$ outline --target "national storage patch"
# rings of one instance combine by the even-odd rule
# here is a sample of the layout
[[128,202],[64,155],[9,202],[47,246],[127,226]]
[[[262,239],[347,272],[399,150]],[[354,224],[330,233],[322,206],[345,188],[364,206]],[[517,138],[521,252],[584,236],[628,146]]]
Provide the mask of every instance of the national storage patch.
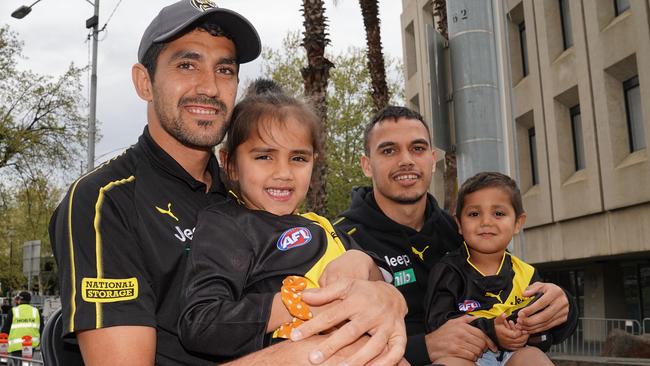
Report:
[[83,278],[81,284],[82,299],[87,302],[101,303],[125,301],[134,299],[138,297],[138,283],[137,278],[133,277],[134,278],[122,279],[90,278]]

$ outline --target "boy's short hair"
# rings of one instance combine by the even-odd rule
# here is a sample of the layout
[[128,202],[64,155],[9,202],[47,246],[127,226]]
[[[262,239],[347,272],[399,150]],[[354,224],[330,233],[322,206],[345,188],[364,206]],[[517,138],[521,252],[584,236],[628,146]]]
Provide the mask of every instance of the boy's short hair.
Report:
[[481,172],[469,178],[464,182],[459,190],[455,214],[458,219],[460,219],[464,203],[465,197],[469,194],[485,188],[500,188],[507,192],[510,197],[510,200],[515,212],[516,217],[521,216],[524,212],[521,194],[516,182],[513,179],[506,175],[498,172]]
[[369,142],[369,135],[376,124],[385,120],[393,120],[395,123],[400,118],[414,119],[420,121],[426,129],[429,142],[431,145],[431,135],[429,127],[420,113],[405,107],[388,105],[374,115],[371,121],[365,126],[363,135],[364,151],[365,155],[369,156],[370,151]]

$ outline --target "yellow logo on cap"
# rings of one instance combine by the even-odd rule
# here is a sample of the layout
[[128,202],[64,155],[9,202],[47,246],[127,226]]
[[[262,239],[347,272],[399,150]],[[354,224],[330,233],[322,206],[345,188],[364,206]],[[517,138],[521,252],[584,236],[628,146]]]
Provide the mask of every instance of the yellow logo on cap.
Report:
[[103,303],[125,301],[135,299],[138,297],[138,283],[137,278],[133,277],[134,278],[120,279],[90,278],[83,278],[81,283],[82,297],[84,301],[95,303]]
[[210,9],[215,8],[217,7],[215,3],[209,0],[191,0],[190,2],[192,6],[198,10],[199,10],[204,12]]

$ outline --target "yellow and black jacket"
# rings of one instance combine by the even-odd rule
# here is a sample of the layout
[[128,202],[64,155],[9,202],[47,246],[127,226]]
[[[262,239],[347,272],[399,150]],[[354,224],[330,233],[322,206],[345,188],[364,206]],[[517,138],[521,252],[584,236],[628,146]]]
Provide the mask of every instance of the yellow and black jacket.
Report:
[[177,325],[179,313],[179,297],[187,254],[190,249],[198,212],[209,204],[225,200],[225,189],[219,178],[219,168],[216,158],[212,157],[207,165],[212,177],[212,186],[206,190],[206,185],[196,180],[159,146],[155,144],[146,127],[138,142],[122,154],[75,181],[52,217],[49,230],[54,253],[59,269],[64,336],[73,336],[78,331],[115,326],[145,326],[156,328],[156,365],[214,365],[213,361],[189,353],[182,346],[177,334]]
[[315,287],[326,264],[349,249],[358,248],[347,235],[338,236],[327,219],[314,214],[277,216],[265,211],[248,209],[234,200],[229,200],[209,207],[200,214],[195,231],[192,250],[188,259],[184,287],[184,303],[179,321],[179,333],[184,346],[193,351],[215,356],[224,361],[250,353],[269,345],[270,338],[266,331],[274,295],[280,290],[282,280],[289,275],[299,275],[307,277],[311,287]]
[[[443,325],[446,321],[466,314],[477,317],[471,324],[484,332],[498,345],[494,327],[494,318],[505,312],[509,317],[534,301],[534,297],[525,298],[522,294],[528,285],[542,280],[535,268],[506,251],[496,275],[485,276],[471,263],[466,245],[447,255],[431,270],[425,304],[426,310],[427,331],[432,331]],[[545,345],[560,343],[571,334],[577,323],[577,309],[571,309],[567,322],[549,330],[546,335],[549,340]],[[533,344],[545,350],[543,345]]]

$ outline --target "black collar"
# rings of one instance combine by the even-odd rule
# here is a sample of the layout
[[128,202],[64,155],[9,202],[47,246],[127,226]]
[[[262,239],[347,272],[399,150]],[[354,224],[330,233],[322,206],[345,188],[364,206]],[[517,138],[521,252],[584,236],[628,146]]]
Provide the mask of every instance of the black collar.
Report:
[[[195,179],[174,159],[154,141],[150,134],[147,125],[144,130],[138,141],[138,144],[156,167],[177,178],[183,181],[187,184],[194,190],[201,190],[205,191],[205,184]],[[217,160],[214,154],[211,154],[208,162],[207,169],[212,178],[212,185],[208,192],[211,193],[218,193],[225,195],[226,191],[225,187],[220,178],[220,168]]]

